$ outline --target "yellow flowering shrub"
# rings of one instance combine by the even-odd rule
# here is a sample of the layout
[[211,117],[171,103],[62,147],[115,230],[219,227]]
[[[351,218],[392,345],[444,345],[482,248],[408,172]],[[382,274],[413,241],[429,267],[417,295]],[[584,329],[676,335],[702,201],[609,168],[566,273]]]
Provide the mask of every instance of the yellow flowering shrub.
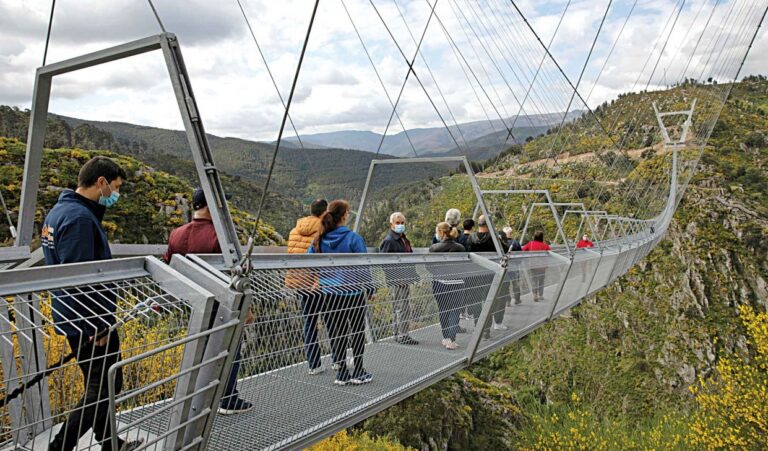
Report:
[[623,450],[686,449],[685,441],[687,426],[683,416],[669,414],[640,423],[630,422],[625,420],[600,418],[594,407],[582,402],[579,394],[573,393],[569,404],[542,406],[537,414],[530,417],[528,426],[521,431],[519,446],[520,450],[557,450],[561,449],[576,450]]
[[324,440],[309,448],[310,451],[401,451],[412,450],[412,448],[405,447],[396,442],[386,438],[380,437],[373,438],[366,432],[351,434],[344,430]]
[[[186,335],[185,320],[176,313],[174,317],[162,316],[152,323],[145,323],[139,320],[129,321],[119,328],[121,339],[121,354],[124,359],[150,350]],[[138,389],[177,373],[181,362],[183,347],[179,346],[124,367],[124,378],[123,393]],[[72,409],[84,392],[82,373],[74,359],[50,374],[47,379],[51,410],[54,416],[65,413]],[[40,298],[40,311],[44,319],[42,329],[44,350],[48,367],[55,364],[71,352],[65,336],[57,335],[51,322],[51,298],[49,293]],[[147,392],[118,407],[122,410],[168,398],[173,395],[176,380],[172,380]],[[118,305],[121,310],[128,309],[139,300],[139,293],[127,295]],[[0,426],[9,423],[7,411],[0,411]],[[12,334],[14,350],[18,356],[19,346],[17,334]],[[2,370],[0,367],[0,393],[6,393],[2,384]],[[20,363],[17,361],[18,375],[22,374]],[[13,299],[9,297],[8,302],[12,303]]]
[[688,439],[690,445],[702,449],[768,449],[768,312],[757,313],[749,306],[742,306],[740,310],[741,318],[750,340],[750,357],[746,358],[735,354],[721,358],[716,367],[715,377],[707,380],[700,379],[696,386],[691,387],[699,408],[692,421],[690,433]]

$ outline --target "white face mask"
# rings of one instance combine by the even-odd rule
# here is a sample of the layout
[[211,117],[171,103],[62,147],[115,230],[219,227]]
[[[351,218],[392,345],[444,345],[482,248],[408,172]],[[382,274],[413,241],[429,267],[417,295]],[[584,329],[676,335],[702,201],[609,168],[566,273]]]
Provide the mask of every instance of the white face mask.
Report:
[[395,233],[401,234],[405,232],[406,228],[405,224],[396,224],[393,229]]

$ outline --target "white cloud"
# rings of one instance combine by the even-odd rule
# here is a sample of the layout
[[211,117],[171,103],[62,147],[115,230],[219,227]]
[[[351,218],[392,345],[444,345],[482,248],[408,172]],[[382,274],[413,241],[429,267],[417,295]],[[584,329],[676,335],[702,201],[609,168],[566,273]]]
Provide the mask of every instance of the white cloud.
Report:
[[[573,91],[549,58],[536,75],[543,51],[509,1],[465,2],[461,0],[440,0],[421,48],[437,82],[432,79],[420,58],[413,67],[439,111],[450,124],[450,113],[463,122],[516,114],[535,74],[536,78],[522,112],[532,114],[564,110]],[[757,8],[740,1],[729,16],[732,2],[721,1],[706,31],[704,27],[715,0],[687,1],[651,81],[650,77],[662,44],[648,57],[659,37],[678,2],[671,0],[639,1],[596,85],[595,81],[634,1],[614,1],[579,90],[584,95],[593,90],[589,103],[593,106],[634,88],[659,87],[678,80],[704,30],[703,37],[688,67],[688,75],[713,76],[723,81],[733,76],[749,39],[745,18],[755,27]],[[208,132],[254,139],[274,140],[282,117],[282,106],[235,2],[154,0],[167,29],[178,35]],[[292,106],[292,116],[301,133],[348,129],[383,130],[392,110],[339,0],[326,0],[320,5]],[[51,110],[61,114],[93,119],[125,121],[163,127],[182,127],[161,54],[153,53],[55,78]],[[62,2],[57,6],[48,60],[55,61],[159,32],[153,15],[145,2],[84,0],[79,2]],[[374,2],[394,37],[396,44],[367,0],[344,0],[393,100],[397,97],[407,70],[397,44],[409,59],[413,56],[434,0],[397,0],[405,22],[392,1],[378,0]],[[0,103],[29,107],[35,70],[42,58],[50,1],[0,0]],[[312,0],[241,0],[284,100],[287,99],[313,4]],[[608,1],[576,0],[571,3],[550,51],[575,84]],[[407,128],[440,125],[440,119],[413,75],[397,108]],[[548,44],[565,6],[566,0],[530,1],[516,2],[544,42]],[[768,41],[762,31],[741,74],[765,73]],[[463,55],[457,57],[439,24],[443,23]],[[577,100],[572,108],[584,108]]]

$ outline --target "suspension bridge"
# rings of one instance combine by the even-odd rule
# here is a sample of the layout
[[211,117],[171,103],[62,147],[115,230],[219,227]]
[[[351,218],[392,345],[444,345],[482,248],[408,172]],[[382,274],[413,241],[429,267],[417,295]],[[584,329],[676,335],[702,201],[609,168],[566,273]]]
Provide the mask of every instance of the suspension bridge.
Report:
[[[94,421],[108,421],[121,438],[144,440],[139,449],[298,449],[357,423],[468,366],[551,321],[626,273],[663,239],[734,82],[738,77],[768,9],[765,1],[674,2],[642,65],[625,69],[636,78],[631,90],[648,94],[614,118],[591,109],[589,101],[604,70],[628,42],[623,32],[646,4],[608,2],[575,83],[551,51],[571,4],[568,0],[547,44],[515,1],[464,2],[441,0],[408,3],[338,1],[391,108],[379,148],[395,123],[407,133],[404,96],[419,95],[461,152],[470,150],[457,116],[460,108],[440,73],[453,70],[497,134],[499,149],[512,143],[517,122],[530,120],[531,115],[561,112],[562,118],[545,138],[534,159],[544,180],[553,165],[567,165],[569,155],[625,154],[641,147],[636,130],[649,126],[661,151],[654,171],[632,178],[622,158],[593,159],[594,173],[570,179],[573,188],[556,194],[538,186],[519,188],[522,178],[501,189],[484,185],[465,156],[430,157],[407,138],[414,158],[372,160],[361,198],[356,200],[355,231],[366,227],[366,211],[376,197],[376,168],[437,163],[462,167],[456,177],[467,183],[466,195],[474,198],[474,214],[486,216],[496,252],[439,254],[418,247],[413,254],[346,254],[289,255],[281,248],[259,248],[251,238],[244,247],[233,222],[178,38],[164,29],[159,10],[151,4],[162,33],[37,68],[15,245],[0,250],[0,355],[4,401],[0,410],[0,450],[45,449],[67,414],[74,410],[82,389],[76,361],[61,360],[68,352],[64,339],[55,334],[51,299],[58,297],[115,306],[122,354],[108,372],[108,415]],[[222,254],[174,256],[168,266],[157,258],[164,245],[113,245],[114,260],[43,267],[39,251],[32,251],[46,120],[54,77],[146,53],[159,53],[170,78],[200,183],[209,203]],[[305,358],[300,296],[326,274],[342,279],[347,290],[375,293],[365,309],[365,367],[375,377],[366,385],[335,386],[327,331],[320,329],[323,374],[308,374]],[[549,251],[503,253],[497,232],[497,218],[519,215],[503,211],[510,201],[527,208],[517,230],[525,242],[534,210],[544,215],[553,243]],[[249,19],[249,3],[236,1],[284,110],[269,176],[287,125],[304,149],[290,108],[320,3],[304,11],[310,18],[289,95],[283,97]],[[370,46],[370,29],[357,24],[362,15],[375,19],[404,71],[401,85],[392,87],[381,74],[383,55]],[[457,336],[458,349],[444,348],[436,296],[441,295],[449,309],[476,312],[460,324],[467,331]],[[240,364],[238,391],[256,408],[240,415],[222,416],[217,411],[231,367]],[[419,344],[409,347],[396,341],[391,321],[396,288],[405,286],[411,312],[409,333]],[[604,47],[604,60],[588,92],[585,87],[594,49]],[[584,233],[594,238],[594,248],[575,248],[575,238]],[[76,449],[100,448],[91,433],[84,435]],[[423,49],[436,39],[446,45],[443,56]],[[590,181],[598,192],[586,199],[575,194]],[[433,283],[450,279],[450,291],[437,293]],[[567,113],[577,109],[585,112],[576,120],[566,120]],[[567,217],[578,218],[578,229],[565,226]],[[125,382],[120,390],[116,379],[121,371]],[[255,319],[246,324],[249,311]]]

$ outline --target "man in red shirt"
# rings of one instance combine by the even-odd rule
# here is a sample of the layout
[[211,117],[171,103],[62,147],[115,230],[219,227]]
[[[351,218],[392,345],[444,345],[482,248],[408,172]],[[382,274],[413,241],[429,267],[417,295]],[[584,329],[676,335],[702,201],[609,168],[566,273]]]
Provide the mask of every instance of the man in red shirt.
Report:
[[591,248],[595,245],[594,244],[591,240],[590,242],[588,235],[585,234],[580,241],[576,243],[576,248]]
[[[589,240],[589,235],[583,235],[581,240],[576,243],[576,248],[594,248],[594,243]],[[582,273],[582,282],[586,282],[586,276],[588,272],[592,272],[594,268],[592,266],[591,262],[587,261],[588,262],[584,265],[585,267]]]
[[[532,279],[532,292],[534,302],[539,302],[544,300],[543,296],[544,292],[546,272],[546,267],[540,268],[530,268]],[[533,240],[528,242],[525,246],[522,247],[522,251],[549,251],[550,247],[544,240],[544,235],[543,231],[536,231]]]
[[[202,188],[194,191],[192,204],[194,211],[192,221],[175,229],[170,233],[167,251],[162,258],[167,264],[173,255],[222,253],[209,209]],[[219,414],[228,415],[246,412],[254,408],[251,403],[239,397],[236,389],[237,377],[241,360],[240,346],[238,346],[228,381],[218,409]],[[253,319],[252,315],[249,311],[245,324],[250,324]]]

